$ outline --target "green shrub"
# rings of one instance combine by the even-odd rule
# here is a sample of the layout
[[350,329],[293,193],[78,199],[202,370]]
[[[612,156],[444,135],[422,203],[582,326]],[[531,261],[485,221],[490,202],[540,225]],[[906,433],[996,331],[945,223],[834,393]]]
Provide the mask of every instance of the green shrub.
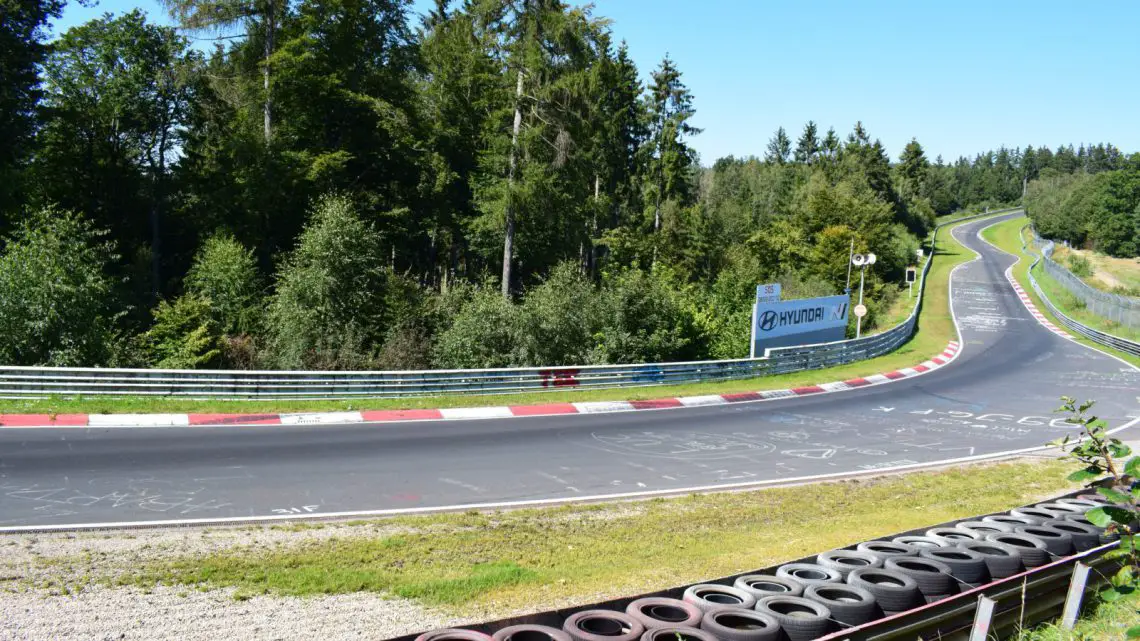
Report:
[[470,297],[454,316],[450,325],[438,335],[433,351],[436,365],[443,368],[487,368],[517,366],[522,362],[519,346],[520,309],[491,287],[484,287],[473,291]]
[[229,335],[254,334],[260,327],[263,310],[261,301],[263,286],[252,252],[241,245],[232,235],[222,233],[208,238],[197,253],[185,280],[186,291],[210,302],[210,315],[222,332]]
[[1087,278],[1093,276],[1093,270],[1088,259],[1076,253],[1072,253],[1067,257],[1068,268],[1073,274],[1081,278]]
[[384,337],[391,318],[385,304],[390,277],[383,250],[382,239],[373,226],[363,221],[348,197],[332,195],[318,201],[296,247],[281,266],[276,277],[276,291],[269,304],[267,319],[268,357],[277,366],[290,369],[356,369],[368,367]]
[[602,304],[603,323],[591,361],[598,363],[632,363],[695,359],[702,353],[702,346],[693,316],[684,306],[680,297],[661,273],[629,270],[607,283],[603,289]]
[[193,294],[185,294],[173,302],[161,301],[153,311],[154,323],[148,331],[138,337],[141,353],[149,365],[163,369],[193,369],[215,367],[221,354],[218,327],[212,318],[210,301]]
[[107,364],[111,357],[117,318],[113,282],[108,273],[115,258],[112,245],[105,240],[106,234],[75,213],[48,208],[34,213],[21,223],[6,243],[0,257],[0,362],[13,365],[96,366]]

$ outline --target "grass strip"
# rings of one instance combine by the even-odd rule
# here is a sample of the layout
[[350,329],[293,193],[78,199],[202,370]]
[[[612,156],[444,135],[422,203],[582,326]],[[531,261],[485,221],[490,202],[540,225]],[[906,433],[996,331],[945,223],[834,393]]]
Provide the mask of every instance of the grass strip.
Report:
[[[1056,460],[1032,460],[793,487],[687,496],[682,498],[485,513],[474,512],[355,522],[343,536],[257,547],[238,547],[201,556],[176,556],[124,569],[113,578],[94,578],[117,585],[182,585],[200,589],[235,588],[240,596],[260,594],[299,596],[367,591],[392,594],[464,614],[491,617],[522,609],[537,610],[557,605],[638,593],[756,569],[874,538],[958,518],[1001,511],[1076,488],[1064,478],[1074,465]],[[82,557],[58,564],[72,576],[87,575]],[[288,528],[321,528],[320,523]],[[375,534],[374,527],[383,527],[386,535]]]
[[[1036,257],[1022,249],[1022,241],[1020,232],[1026,221],[1024,217],[1017,217],[983,229],[982,234],[986,240],[1001,249],[1022,259],[1013,267],[1013,275],[1040,311],[1064,330],[1059,318],[1052,314],[1029,282],[1029,267]],[[1070,331],[1076,341],[1120,358],[1134,365],[1140,366],[1140,358],[1096,343]],[[1050,300],[1072,318],[1084,324],[1085,320],[1074,318],[1070,311],[1061,306],[1046,286],[1043,277],[1049,277],[1040,269],[1034,271],[1034,276],[1044,291],[1050,295]]]
[[845,380],[912,366],[941,352],[949,341],[958,339],[949,308],[949,275],[952,268],[976,256],[951,236],[952,225],[940,230],[926,284],[926,297],[918,321],[918,330],[913,338],[893,352],[877,358],[832,368],[729,381],[597,390],[567,390],[490,395],[445,395],[415,398],[319,400],[205,400],[162,397],[55,397],[44,399],[0,399],[0,413],[18,414],[113,413],[203,413],[339,411],[493,406],[497,405],[587,401],[637,400],[677,396],[715,394],[790,388],[832,380]]
[[1140,625],[1140,596],[1132,596],[1113,603],[1107,603],[1089,598],[1091,602],[1084,606],[1083,618],[1079,619],[1072,630],[1065,630],[1057,622],[1038,626],[1020,631],[1010,641],[1063,641],[1092,640],[1117,640],[1126,638],[1126,631],[1130,628]]

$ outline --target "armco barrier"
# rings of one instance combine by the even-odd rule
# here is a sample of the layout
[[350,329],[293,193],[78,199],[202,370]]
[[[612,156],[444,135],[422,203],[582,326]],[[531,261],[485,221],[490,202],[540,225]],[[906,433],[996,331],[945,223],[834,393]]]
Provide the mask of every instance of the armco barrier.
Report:
[[1054,243],[1043,239],[1033,230],[1034,239],[1042,249],[1043,258],[1042,262],[1043,268],[1059,284],[1084,303],[1089,310],[1096,315],[1124,326],[1140,328],[1140,298],[1113,294],[1090,286],[1066,268],[1052,259]]
[[[933,254],[932,250],[923,268],[918,298],[907,320],[884,332],[856,339],[814,345],[769,349],[763,357],[752,359],[595,366],[370,372],[179,370],[98,368],[0,367],[0,397],[32,398],[52,396],[165,396],[207,398],[307,399],[311,398],[406,397],[452,394],[500,394],[570,388],[595,389],[728,380],[825,368],[881,356],[897,348],[913,335]],[[1003,210],[965,217],[939,225],[934,234],[943,226],[981,217],[1016,210]]]
[[[1091,328],[1067,316],[1057,307],[1053,303],[1040,287],[1033,274],[1033,269],[1044,260],[1046,265],[1053,262],[1049,257],[1053,250],[1054,245],[1053,241],[1044,241],[1040,255],[1034,254],[1025,240],[1024,233],[1027,226],[1022,228],[1022,244],[1024,250],[1034,255],[1035,259],[1028,271],[1030,284],[1041,299],[1046,308],[1051,312],[1064,327],[1097,343],[1135,356],[1140,356],[1140,342],[1133,341]],[[1039,243],[1043,240],[1033,230],[1034,237]]]
[[[981,596],[996,601],[987,638],[1005,638],[1021,629],[1060,617],[1077,562],[1092,567],[1084,592],[1090,592],[1106,583],[1119,567],[1119,562],[1105,556],[1118,545],[1113,542],[1071,556],[1056,558],[1050,563],[976,587],[962,586],[959,593],[919,607],[853,627],[836,624],[840,629],[818,638],[822,641],[923,641],[967,641],[970,637]],[[489,634],[509,626],[525,624],[543,625],[558,628],[567,617],[581,611],[598,609],[623,611],[631,601],[648,597],[681,598],[686,586],[678,586],[656,592],[463,626],[463,629]],[[816,559],[815,555],[760,569],[693,583],[731,585],[741,575],[774,575],[777,568],[788,563],[811,563]],[[977,521],[988,515],[980,515],[885,536],[877,540],[889,540],[899,536],[920,535],[935,527],[949,527],[965,521]],[[420,634],[407,634],[387,641],[415,641]],[[1078,491],[1054,498],[1074,497],[1088,491]],[[852,550],[857,546],[853,544],[843,549]]]

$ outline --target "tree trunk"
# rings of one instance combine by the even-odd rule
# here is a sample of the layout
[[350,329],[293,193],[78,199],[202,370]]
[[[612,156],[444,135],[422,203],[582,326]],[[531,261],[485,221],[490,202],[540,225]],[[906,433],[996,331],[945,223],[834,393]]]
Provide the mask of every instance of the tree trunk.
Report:
[[273,1],[268,3],[265,21],[266,25],[263,76],[264,100],[263,110],[264,128],[264,138],[266,143],[270,143],[272,128],[272,108],[270,82],[271,73],[270,68],[270,60],[274,47],[276,20]]
[[523,90],[523,71],[519,69],[516,87],[516,96],[511,145],[509,154],[507,199],[505,211],[505,232],[502,271],[502,293],[504,297],[509,298],[511,289],[512,271],[512,261],[515,227],[513,206],[514,202],[514,185],[517,163],[517,148],[521,125],[521,101]]

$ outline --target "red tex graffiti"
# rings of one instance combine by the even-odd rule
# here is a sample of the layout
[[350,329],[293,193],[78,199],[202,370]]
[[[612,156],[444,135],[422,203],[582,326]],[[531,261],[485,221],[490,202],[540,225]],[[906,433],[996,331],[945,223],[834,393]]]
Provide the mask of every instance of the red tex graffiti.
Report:
[[544,388],[549,387],[569,387],[578,386],[579,382],[576,378],[580,370],[575,369],[558,369],[556,370],[541,370],[539,373]]

